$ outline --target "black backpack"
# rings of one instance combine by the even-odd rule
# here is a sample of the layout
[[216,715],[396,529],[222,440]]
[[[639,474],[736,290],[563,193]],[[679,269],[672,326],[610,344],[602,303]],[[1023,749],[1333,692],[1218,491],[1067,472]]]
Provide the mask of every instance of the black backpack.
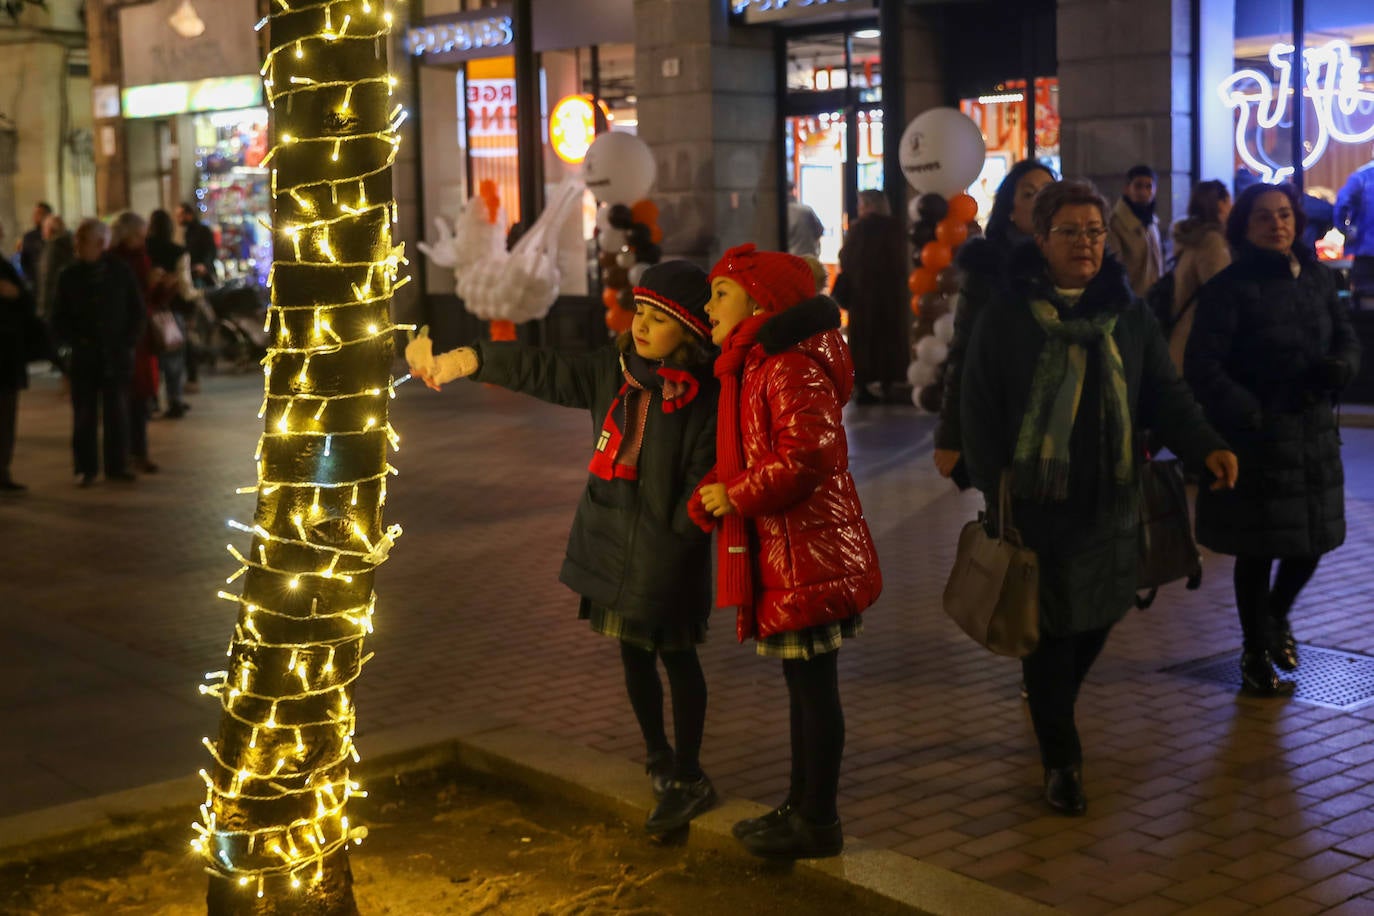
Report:
[[1175,271],[1176,263],[1171,263],[1169,268],[1146,292],[1144,298],[1145,303],[1158,322],[1166,341],[1170,337],[1174,328],[1183,315],[1192,307],[1197,297],[1197,289],[1181,307],[1177,315],[1173,314],[1176,285]]

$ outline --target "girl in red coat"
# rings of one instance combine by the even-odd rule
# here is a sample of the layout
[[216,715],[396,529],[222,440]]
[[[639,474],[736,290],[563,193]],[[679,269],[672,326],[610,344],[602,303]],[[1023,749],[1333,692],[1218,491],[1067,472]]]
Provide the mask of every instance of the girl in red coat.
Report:
[[717,434],[717,466],[697,490],[688,509],[707,530],[719,524],[717,606],[738,608],[738,638],[754,637],[759,655],[781,659],[789,691],[792,759],[788,798],[770,814],[736,823],[734,833],[749,851],[767,857],[806,858],[837,855],[844,844],[836,806],[845,730],[837,679],[837,654],[843,641],[861,632],[861,612],[876,600],[882,588],[877,556],[847,464],[847,444],[841,413],[854,388],[852,360],[839,331],[839,309],[831,299],[817,295],[812,271],[801,258],[744,245],[729,250],[711,271],[712,297],[707,306],[714,342],[723,349],[714,367],[721,384]]

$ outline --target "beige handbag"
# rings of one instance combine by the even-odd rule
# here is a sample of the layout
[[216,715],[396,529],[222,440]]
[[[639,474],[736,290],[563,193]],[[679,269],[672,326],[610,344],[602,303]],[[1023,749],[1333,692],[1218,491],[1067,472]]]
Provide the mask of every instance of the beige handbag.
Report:
[[960,534],[955,562],[944,591],[943,604],[946,613],[975,641],[996,654],[1020,658],[1033,652],[1039,641],[1039,575],[1038,558],[1034,551],[1023,546],[1019,533],[1011,524],[1010,514],[1009,473],[1004,471],[999,485],[998,530],[996,538],[988,534],[984,512],[964,526]]

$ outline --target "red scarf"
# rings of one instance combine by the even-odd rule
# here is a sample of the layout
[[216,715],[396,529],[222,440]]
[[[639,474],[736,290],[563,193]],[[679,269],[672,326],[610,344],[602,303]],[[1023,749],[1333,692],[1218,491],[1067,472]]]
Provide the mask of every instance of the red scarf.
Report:
[[[634,375],[622,356],[621,365],[624,381],[608,410],[589,467],[589,472],[604,480],[620,479],[637,480],[637,463],[647,421],[649,391]],[[689,371],[665,366],[657,369],[655,374],[662,379],[661,396],[663,413],[669,414],[685,407],[694,399],[699,389],[699,381]],[[630,428],[631,440],[627,442],[616,416],[622,402],[627,404],[626,425]],[[640,403],[638,398],[632,396],[632,392],[639,393],[643,400],[640,415],[633,418],[628,415],[628,409]]]
[[[717,421],[717,449],[716,480],[723,483],[734,481],[746,468],[740,426],[741,379],[745,360],[756,340],[757,334],[770,315],[764,314],[745,319],[732,330],[714,364],[714,373],[720,382],[719,410]],[[754,597],[747,521],[737,511],[724,516],[717,542],[717,607],[737,606],[752,620]]]

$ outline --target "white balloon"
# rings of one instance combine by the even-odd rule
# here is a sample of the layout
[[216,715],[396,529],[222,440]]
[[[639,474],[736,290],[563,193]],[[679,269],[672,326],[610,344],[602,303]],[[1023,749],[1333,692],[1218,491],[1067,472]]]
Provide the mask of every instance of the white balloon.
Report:
[[899,144],[899,160],[902,172],[916,192],[916,196],[931,192],[950,197],[965,190],[977,177],[982,170],[986,149],[983,137],[976,123],[955,108],[930,108],[912,120],[902,133]]
[[916,351],[919,359],[924,363],[928,363],[934,369],[942,365],[948,354],[948,346],[932,334],[924,337],[916,344]]
[[907,371],[907,381],[910,386],[917,387],[919,374],[919,361],[914,359],[909,363]]
[[609,131],[598,136],[588,149],[583,164],[583,181],[599,202],[605,204],[632,204],[646,197],[656,177],[656,163],[648,146],[637,136],[620,131]]
[[595,223],[597,228],[603,232],[613,228],[610,222],[610,206],[603,204],[597,207]]
[[650,265],[643,262],[638,262],[627,268],[627,277],[631,286],[637,286],[642,278],[644,273]]
[[616,263],[619,267],[627,269],[636,262],[637,256],[634,250],[628,247],[623,247],[616,255]]
[[912,399],[913,405],[923,412],[924,412],[924,408],[921,407],[920,398],[922,391],[922,387],[913,387],[912,394]]
[[935,321],[933,329],[934,336],[943,343],[948,344],[952,339],[954,332],[954,316],[952,312],[948,312]]
[[[909,368],[909,380],[914,387],[922,387],[933,384],[938,378],[940,369],[938,364],[922,359],[914,363]],[[934,340],[928,337],[924,340]]]
[[607,252],[617,252],[626,245],[627,238],[625,230],[613,228],[599,232],[597,239],[600,250]]

